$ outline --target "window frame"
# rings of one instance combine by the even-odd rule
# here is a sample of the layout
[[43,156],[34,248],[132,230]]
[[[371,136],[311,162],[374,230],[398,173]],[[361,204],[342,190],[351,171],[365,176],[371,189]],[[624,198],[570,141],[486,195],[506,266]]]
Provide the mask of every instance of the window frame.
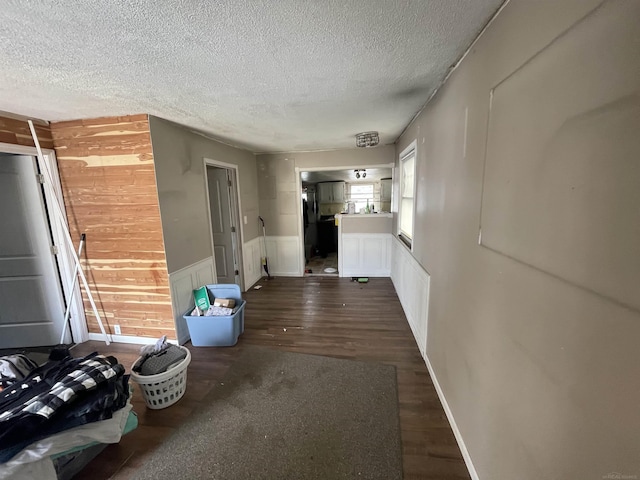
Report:
[[[416,207],[417,185],[417,141],[415,140],[399,153],[398,160],[399,180],[398,187],[398,209],[397,236],[412,252],[415,238],[415,221]],[[411,157],[413,157],[413,193],[412,197],[405,197],[403,188],[404,180],[404,162]],[[402,208],[403,198],[412,198],[411,224],[412,230],[410,236],[403,232],[401,227],[402,221]]]

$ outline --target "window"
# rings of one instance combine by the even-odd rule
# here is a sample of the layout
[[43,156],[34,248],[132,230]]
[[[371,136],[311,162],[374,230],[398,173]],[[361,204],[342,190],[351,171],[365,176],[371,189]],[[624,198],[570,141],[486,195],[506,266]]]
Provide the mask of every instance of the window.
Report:
[[415,169],[416,145],[414,141],[410,146],[401,153],[400,158],[400,200],[399,211],[398,234],[400,238],[410,247],[413,239],[414,199],[415,201]]
[[374,202],[374,184],[366,184],[358,183],[356,184],[349,184],[349,201],[355,202],[355,211],[358,212],[366,207],[367,203],[370,205]]

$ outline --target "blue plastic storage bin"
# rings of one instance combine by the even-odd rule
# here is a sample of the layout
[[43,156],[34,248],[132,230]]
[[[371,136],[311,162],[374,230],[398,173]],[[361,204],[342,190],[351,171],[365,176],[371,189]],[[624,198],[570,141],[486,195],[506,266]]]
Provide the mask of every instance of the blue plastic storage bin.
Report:
[[243,333],[244,329],[244,310],[246,302],[242,300],[240,288],[237,284],[219,284],[215,285],[207,285],[212,305],[215,298],[229,298],[234,299],[239,307],[235,314],[228,316],[191,316],[190,314],[195,307],[195,302],[193,307],[187,312],[183,316],[187,323],[188,328],[193,346],[232,346],[237,343],[239,335]]

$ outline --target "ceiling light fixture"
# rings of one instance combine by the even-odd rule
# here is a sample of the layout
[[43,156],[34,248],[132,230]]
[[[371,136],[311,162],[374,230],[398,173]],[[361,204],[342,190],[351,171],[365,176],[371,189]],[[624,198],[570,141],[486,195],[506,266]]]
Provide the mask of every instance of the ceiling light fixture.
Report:
[[356,134],[356,143],[357,147],[373,147],[379,144],[379,134],[375,130],[370,132],[364,132]]

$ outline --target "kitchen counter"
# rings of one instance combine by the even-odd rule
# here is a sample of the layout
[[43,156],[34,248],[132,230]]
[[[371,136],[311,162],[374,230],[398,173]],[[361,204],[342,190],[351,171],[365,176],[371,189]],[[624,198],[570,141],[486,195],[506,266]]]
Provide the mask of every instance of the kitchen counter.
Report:
[[353,214],[340,213],[342,214],[337,214],[336,213],[335,218],[341,217],[342,218],[350,217],[348,218],[393,218],[393,214],[391,213],[379,213],[361,214],[357,213]]

